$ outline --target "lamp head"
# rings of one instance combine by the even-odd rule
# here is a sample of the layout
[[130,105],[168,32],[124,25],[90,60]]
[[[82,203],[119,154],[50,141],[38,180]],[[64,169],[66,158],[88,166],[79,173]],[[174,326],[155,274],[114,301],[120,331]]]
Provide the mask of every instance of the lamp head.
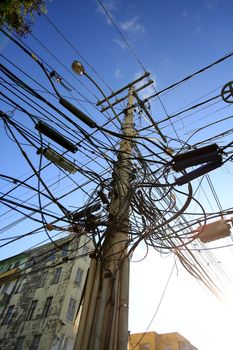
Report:
[[84,67],[79,61],[75,60],[74,62],[73,60],[72,67],[71,65],[73,71],[78,74],[80,75],[84,74]]

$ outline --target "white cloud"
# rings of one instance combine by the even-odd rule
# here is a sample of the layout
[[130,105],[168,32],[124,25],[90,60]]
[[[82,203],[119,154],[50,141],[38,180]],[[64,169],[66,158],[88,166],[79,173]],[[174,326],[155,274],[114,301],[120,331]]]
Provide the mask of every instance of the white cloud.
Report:
[[124,41],[120,39],[116,38],[112,40],[114,41],[113,42],[117,44],[121,49],[125,49],[126,47],[126,45]]
[[162,59],[163,63],[167,64],[171,63],[171,59],[167,57],[163,56],[165,57],[162,57]]
[[143,25],[138,22],[138,17],[132,17],[134,18],[123,21],[119,23],[119,28],[124,31],[130,33],[134,34],[145,33],[145,29]]
[[213,9],[219,4],[219,0],[207,0],[205,3],[208,9],[212,10]]
[[182,17],[187,18],[188,17],[188,13],[185,9],[182,13]]
[[115,76],[117,79],[121,79],[123,76],[121,71],[119,67],[117,67],[115,71]]
[[202,16],[198,15],[194,18],[195,23],[194,36],[194,37],[199,35],[202,31],[203,30],[201,22],[201,17]]
[[[105,0],[103,3],[104,8],[98,3],[97,4],[97,13],[98,13],[104,16],[106,21],[108,25],[113,26],[113,22],[118,26],[119,30],[129,35],[132,40],[134,35],[136,35],[145,33],[145,29],[143,24],[139,22],[139,17],[135,15],[134,17],[123,20],[120,20],[116,18],[116,12],[119,11],[119,6],[122,1],[123,0]],[[126,49],[126,45],[122,39],[117,38],[112,40],[122,49]],[[106,11],[104,10],[105,7]]]
[[113,13],[114,12],[118,11],[121,0],[107,0],[103,2],[102,1],[104,8],[98,3],[97,4],[97,12],[101,14],[105,17],[107,23],[112,26],[112,22],[110,18],[107,15],[104,9],[105,8],[109,15],[115,22],[115,19]]
[[155,91],[154,86],[156,89],[156,84],[155,79],[151,79],[155,82],[154,83],[150,85],[143,90],[142,89],[141,98],[144,99],[145,99],[154,94],[155,94]]
[[194,32],[194,36],[198,35],[201,31],[202,33],[202,27],[199,25],[198,24],[195,28]]
[[[118,0],[108,0],[106,1],[102,1],[103,5],[110,14],[113,12],[118,10],[120,2],[122,1]],[[98,2],[97,5],[97,12],[104,14],[105,14],[105,12],[101,5]]]

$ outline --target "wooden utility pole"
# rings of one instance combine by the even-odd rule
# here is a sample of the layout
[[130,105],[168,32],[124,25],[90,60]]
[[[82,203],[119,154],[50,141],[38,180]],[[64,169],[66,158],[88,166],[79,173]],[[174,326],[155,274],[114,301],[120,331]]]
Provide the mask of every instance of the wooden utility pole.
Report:
[[131,163],[135,132],[134,128],[133,113],[133,107],[134,99],[133,94],[134,88],[130,85],[128,96],[128,104],[127,109],[122,127],[122,137],[117,161],[113,173],[111,200],[109,207],[109,216],[106,234],[102,249],[101,256],[96,258],[92,258],[86,287],[77,336],[74,349],[77,350],[126,350],[128,341],[128,314],[129,292],[129,258],[127,254],[127,249],[129,241],[130,224],[129,220],[131,196],[132,165]]

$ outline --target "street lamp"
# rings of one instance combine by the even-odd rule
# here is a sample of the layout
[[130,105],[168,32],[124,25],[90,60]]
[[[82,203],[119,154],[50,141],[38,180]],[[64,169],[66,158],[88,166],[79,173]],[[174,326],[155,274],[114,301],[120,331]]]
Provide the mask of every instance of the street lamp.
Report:
[[85,71],[84,67],[81,62],[80,62],[76,60],[74,62],[73,60],[72,66],[71,64],[72,69],[76,74],[81,75],[85,75],[96,87],[101,93],[104,97],[104,98],[108,99],[107,98],[102,90],[92,77]]
[[108,98],[103,91],[91,76],[85,71],[84,67],[81,62],[80,62],[76,60],[72,63],[71,67],[74,72],[79,75],[85,75],[95,86],[100,92],[108,104],[114,114],[114,115],[120,124],[122,124],[121,121],[118,116]]
[[84,66],[78,61],[76,60],[72,63],[72,67],[73,71],[79,75],[81,75],[85,74]]

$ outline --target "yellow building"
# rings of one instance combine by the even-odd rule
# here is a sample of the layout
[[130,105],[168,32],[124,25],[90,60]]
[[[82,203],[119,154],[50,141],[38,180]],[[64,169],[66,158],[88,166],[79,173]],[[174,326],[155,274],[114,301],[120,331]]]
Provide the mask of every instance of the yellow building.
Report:
[[72,350],[77,330],[76,320],[82,297],[87,271],[89,266],[88,247],[83,236],[81,239],[68,237],[55,242],[55,245],[51,243],[47,244],[18,255],[11,257],[0,262],[0,350]]
[[129,350],[197,350],[197,348],[192,345],[188,340],[178,333],[176,332],[171,333],[159,334],[155,332],[146,332],[143,333],[130,334],[129,339]]

